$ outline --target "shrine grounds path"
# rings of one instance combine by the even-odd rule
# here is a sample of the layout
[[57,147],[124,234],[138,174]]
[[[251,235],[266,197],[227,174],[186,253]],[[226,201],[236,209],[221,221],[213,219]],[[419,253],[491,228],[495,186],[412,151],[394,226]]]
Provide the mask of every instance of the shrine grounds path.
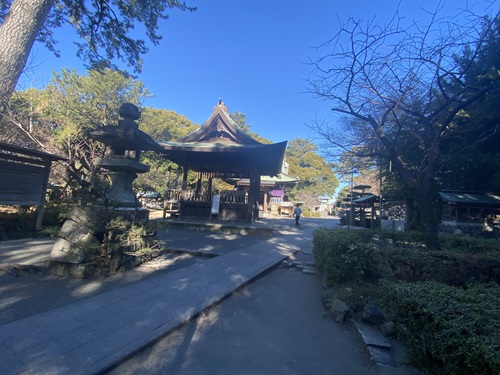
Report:
[[[69,280],[38,274],[20,274],[17,278],[0,270],[0,374],[191,374],[294,374],[301,375],[312,374],[365,375],[370,373],[371,364],[357,335],[347,327],[340,326],[329,318],[321,302],[322,286],[317,276],[279,267],[284,258],[311,263],[314,259],[312,252],[312,231],[319,227],[333,227],[337,221],[324,219],[303,219],[301,229],[294,228],[292,218],[273,221],[275,230],[272,237],[264,237],[172,230],[159,233],[159,237],[167,240],[167,246],[183,252],[165,260],[169,267],[142,267],[113,277],[84,280]],[[8,263],[12,253],[6,243],[0,245],[0,263]],[[216,257],[189,257],[185,255],[201,250]],[[33,251],[14,240],[18,247],[17,256]],[[24,262],[37,257],[32,253]]]

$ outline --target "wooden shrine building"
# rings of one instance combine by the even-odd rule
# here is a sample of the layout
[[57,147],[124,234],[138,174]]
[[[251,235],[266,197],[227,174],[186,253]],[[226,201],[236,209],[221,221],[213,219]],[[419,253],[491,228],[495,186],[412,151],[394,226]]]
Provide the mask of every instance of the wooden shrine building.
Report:
[[57,161],[66,160],[66,158],[56,155],[4,143],[0,143],[0,205],[37,206],[37,216],[34,231],[41,230],[45,202],[50,171],[52,163]]
[[[185,137],[173,142],[160,143],[164,150],[163,157],[181,166],[183,170],[183,178],[182,189],[177,198],[179,202],[179,218],[184,219],[208,219],[215,218],[222,221],[250,221],[258,217],[258,207],[264,202],[260,202],[261,176],[276,176],[280,173],[287,141],[273,144],[264,144],[257,141],[240,129],[230,117],[227,107],[219,100],[208,120],[197,130]],[[248,191],[240,190],[230,190],[213,193],[212,188],[212,178],[229,179],[248,179],[249,183]],[[196,189],[188,189],[187,178],[189,171],[196,172],[198,176]]]
[[[261,185],[259,202],[260,214],[263,218],[270,215],[277,216],[283,213],[292,217],[293,207],[293,202],[284,202],[285,191],[295,186],[299,181],[299,177],[293,177],[288,174],[288,164],[286,160],[283,160],[282,168],[279,174],[275,176],[261,176]],[[249,179],[244,178],[242,179],[230,179],[226,181],[231,183],[238,189],[248,190],[250,183]]]

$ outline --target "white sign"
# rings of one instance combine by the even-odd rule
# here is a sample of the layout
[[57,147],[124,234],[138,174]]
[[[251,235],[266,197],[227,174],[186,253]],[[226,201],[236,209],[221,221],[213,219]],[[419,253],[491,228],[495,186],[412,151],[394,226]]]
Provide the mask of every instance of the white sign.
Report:
[[211,214],[212,215],[219,215],[220,203],[220,195],[213,195],[212,199]]

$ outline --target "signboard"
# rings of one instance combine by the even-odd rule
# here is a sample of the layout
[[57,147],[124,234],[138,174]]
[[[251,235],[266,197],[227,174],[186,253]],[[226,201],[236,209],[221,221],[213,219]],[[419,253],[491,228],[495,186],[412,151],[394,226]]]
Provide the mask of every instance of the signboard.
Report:
[[219,215],[220,205],[220,195],[216,194],[217,195],[213,195],[212,199],[211,214],[212,215]]

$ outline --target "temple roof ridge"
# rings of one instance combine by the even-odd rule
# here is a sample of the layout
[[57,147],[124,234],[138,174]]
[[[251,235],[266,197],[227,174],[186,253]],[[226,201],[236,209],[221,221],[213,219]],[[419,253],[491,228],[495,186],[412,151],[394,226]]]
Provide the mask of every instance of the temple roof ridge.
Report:
[[213,111],[207,120],[199,128],[188,135],[176,141],[179,142],[196,142],[219,143],[244,144],[248,145],[255,144],[262,144],[248,134],[232,119],[226,106],[219,98],[219,103],[214,107]]

